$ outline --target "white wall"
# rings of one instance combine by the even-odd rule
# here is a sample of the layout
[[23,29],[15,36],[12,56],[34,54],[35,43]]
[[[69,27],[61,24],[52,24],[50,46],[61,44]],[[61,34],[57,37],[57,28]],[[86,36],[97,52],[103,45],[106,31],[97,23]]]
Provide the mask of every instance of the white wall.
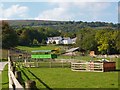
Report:
[[72,44],[72,40],[70,39],[66,39],[68,40],[63,40],[63,44]]

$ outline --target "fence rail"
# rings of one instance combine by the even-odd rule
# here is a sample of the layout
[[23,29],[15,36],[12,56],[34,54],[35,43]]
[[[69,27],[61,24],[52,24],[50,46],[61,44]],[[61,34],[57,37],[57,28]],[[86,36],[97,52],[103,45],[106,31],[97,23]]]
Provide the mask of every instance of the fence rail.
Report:
[[9,84],[9,88],[10,90],[14,90],[19,89],[24,90],[24,89],[20,83],[19,83],[11,69],[11,61],[9,56],[8,58],[8,70]]
[[86,71],[99,72],[103,72],[104,71],[103,68],[103,63],[95,63],[87,62],[85,63],[71,63],[71,70],[74,71]]

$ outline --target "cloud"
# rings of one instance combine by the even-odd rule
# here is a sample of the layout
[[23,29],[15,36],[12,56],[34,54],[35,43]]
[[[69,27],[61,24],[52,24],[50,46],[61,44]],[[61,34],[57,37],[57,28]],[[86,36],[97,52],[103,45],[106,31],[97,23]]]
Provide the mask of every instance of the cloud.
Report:
[[57,8],[56,6],[55,8],[44,11],[38,15],[39,16],[34,19],[50,20],[69,20],[74,16],[72,14],[68,13],[69,8],[66,6],[69,4],[64,4],[60,5],[59,7],[59,4]]
[[[112,13],[114,9],[113,8],[114,6],[112,2],[96,2],[100,0],[90,0],[89,2],[84,2],[89,0],[77,0],[71,2],[65,2],[62,0],[61,1],[63,2],[58,2],[58,0],[50,0],[50,2],[46,2],[48,3],[45,5],[49,5],[48,7],[46,7],[41,7],[35,6],[39,8],[34,11],[35,9],[35,7],[30,6],[27,6],[26,2],[24,5],[26,4],[26,6],[21,5],[20,3],[5,7],[4,4],[0,4],[0,12],[2,12],[2,15],[0,15],[0,19],[27,19],[44,20],[55,20],[68,21],[73,20],[78,21],[82,20],[83,21],[111,21],[113,20],[112,17],[116,18],[115,15],[115,11]],[[31,9],[30,13],[29,11],[28,13],[29,9]],[[48,10],[48,8],[50,5],[50,7]],[[95,1],[93,2],[92,3],[91,1]],[[39,3],[41,4],[40,1]],[[117,9],[116,12],[117,14]],[[29,8],[27,7],[31,7]],[[112,6],[112,10],[111,8]],[[82,2],[79,2],[80,1]]]
[[[119,2],[119,0],[45,0],[43,1],[50,2]],[[42,2],[43,0],[40,1]]]
[[119,0],[1,0],[1,2],[74,2],[72,1],[81,2],[119,2]]
[[18,4],[10,6],[12,7],[4,8],[4,4],[1,4],[0,7],[0,12],[2,12],[1,16],[0,17],[2,19],[17,19],[15,18],[20,19],[22,19],[26,17],[27,17],[27,15],[28,7],[24,6],[21,6]]
[[85,19],[88,20],[86,19],[91,20],[89,19],[94,20],[98,20],[99,17],[103,15],[103,12],[107,9],[108,9],[111,4],[112,3],[98,2],[52,2],[51,5],[53,5],[58,6],[51,9],[41,12],[39,14],[35,19],[50,20],[75,20],[75,18],[77,18],[85,20]]

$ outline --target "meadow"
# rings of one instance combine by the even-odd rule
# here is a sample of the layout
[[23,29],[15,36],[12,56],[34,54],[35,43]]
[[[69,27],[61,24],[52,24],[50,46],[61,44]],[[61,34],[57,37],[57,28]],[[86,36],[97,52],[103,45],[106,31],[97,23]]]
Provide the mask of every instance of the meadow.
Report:
[[62,48],[62,46],[52,45],[48,45],[46,46],[34,46],[30,47],[26,46],[17,46],[16,48],[20,49],[21,50],[31,51],[34,50],[52,50],[58,48]]
[[[62,55],[61,53],[65,51],[67,47],[66,46],[52,45],[48,45],[46,46],[36,46],[32,47],[22,46],[17,46],[16,48],[20,49],[21,50],[25,50],[29,52],[33,51],[34,50],[50,50],[59,49],[59,54],[57,58],[58,59],[70,59],[83,60],[89,61],[90,60],[98,60],[102,59],[100,58],[95,57],[93,58],[88,55],[83,56],[79,54],[78,56],[70,56]],[[105,58],[109,60],[111,59],[109,58]]]
[[[118,62],[120,59],[118,59],[116,65],[117,65],[116,70],[117,71],[107,72],[80,72],[72,71],[71,68],[53,68],[55,67],[51,68],[48,67],[44,68],[46,67],[38,68],[24,68],[22,67],[18,69],[22,72],[22,77],[24,81],[24,82],[28,80],[32,80],[36,82],[36,85],[38,89],[44,88],[56,90],[56,88],[84,88],[89,90],[91,88],[95,88],[93,89],[100,88],[98,89],[103,90],[104,87],[104,90],[108,89],[113,90],[117,88],[118,88],[118,74],[119,76],[118,72],[119,70],[118,66]],[[114,89],[109,89],[112,88]]]
[[23,73],[24,71],[26,75],[25,75],[22,73],[23,78],[24,81],[28,80],[28,77],[31,81],[32,80],[36,81],[36,85],[38,89],[43,88],[48,88],[46,89],[53,88],[51,89],[58,88],[118,88],[118,72],[75,72],[70,70],[72,69],[68,68],[26,68],[22,69],[22,71]]
[[[21,67],[17,69],[20,70],[22,74],[23,82],[27,81],[28,80],[32,80],[36,81],[36,85],[38,89],[39,89],[43,88],[56,90],[56,88],[84,88],[89,90],[91,88],[105,88],[105,90],[111,88],[113,88],[113,90],[116,88],[118,88],[118,71],[120,71],[120,67],[118,63],[120,59],[118,59],[114,58],[114,61],[116,61],[116,69],[118,70],[111,72],[79,72],[71,71],[71,68],[64,68],[60,67],[56,68],[52,67],[52,68],[47,67],[37,68],[27,68]],[[44,47],[46,46],[36,47],[30,47],[18,46],[17,48],[24,50],[30,51],[35,50],[49,50],[54,49],[59,47],[56,46],[50,46]],[[2,84],[3,88],[8,88],[8,84],[7,69],[7,65],[4,69],[4,71],[2,73]],[[95,60],[100,58],[92,58],[89,56],[81,56],[77,57],[73,57],[76,59],[84,60],[89,61],[91,59]],[[71,57],[69,56],[65,56],[61,55],[60,57],[59,55],[57,59],[71,59]]]

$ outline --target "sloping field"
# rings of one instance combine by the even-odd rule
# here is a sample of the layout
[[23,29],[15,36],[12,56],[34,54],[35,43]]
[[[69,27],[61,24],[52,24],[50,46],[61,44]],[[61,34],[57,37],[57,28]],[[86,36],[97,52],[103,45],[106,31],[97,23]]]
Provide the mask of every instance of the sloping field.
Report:
[[[72,69],[68,68],[32,68],[26,69],[26,68],[22,71],[24,71],[29,79],[32,80],[36,81],[37,85],[37,88],[66,88],[118,88],[118,72],[74,72],[70,70]],[[24,80],[27,80],[26,76],[24,74],[23,76]]]

